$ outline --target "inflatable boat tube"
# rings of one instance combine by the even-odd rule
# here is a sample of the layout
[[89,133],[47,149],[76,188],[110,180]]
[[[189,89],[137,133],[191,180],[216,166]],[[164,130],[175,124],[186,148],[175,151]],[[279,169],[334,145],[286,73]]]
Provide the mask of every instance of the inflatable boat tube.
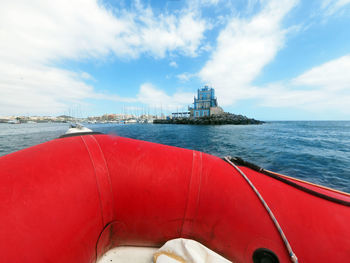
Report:
[[[290,262],[290,258],[280,235],[265,208],[242,176],[228,163],[217,157],[195,151],[114,136],[94,134],[57,139],[1,157],[0,166],[0,262],[22,263],[27,262],[62,262],[67,263],[94,262],[108,250],[117,246],[141,246],[160,247],[168,240],[181,237],[196,240],[234,262],[254,262],[262,262],[264,255],[270,258],[268,262]],[[350,262],[350,195],[291,178],[280,176],[273,177],[248,167],[240,165],[241,169],[259,191],[277,219],[300,262]]]

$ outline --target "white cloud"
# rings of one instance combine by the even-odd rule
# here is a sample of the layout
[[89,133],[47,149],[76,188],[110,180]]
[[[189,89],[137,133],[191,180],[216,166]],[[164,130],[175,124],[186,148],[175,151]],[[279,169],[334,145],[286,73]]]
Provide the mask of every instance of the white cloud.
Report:
[[[231,105],[239,100],[248,99],[255,99],[257,105],[265,107],[300,109],[319,114],[333,112],[349,116],[350,106],[350,55],[345,56],[314,67],[293,79],[280,83],[273,83],[259,87],[252,84],[265,66],[273,61],[277,53],[284,45],[287,33],[294,28],[283,29],[281,24],[286,14],[296,5],[298,1],[285,1],[272,0],[266,1],[261,11],[250,19],[234,17],[220,33],[217,40],[217,46],[211,57],[198,74],[201,79],[215,87],[221,105]],[[328,1],[327,7],[335,5],[336,1]],[[346,1],[337,1],[337,5],[344,6]]]
[[334,60],[333,60],[311,69],[291,81],[294,85],[303,86],[317,87],[324,88],[330,91],[348,90],[350,94],[350,55],[347,55]]
[[196,74],[192,74],[192,73],[185,72],[185,73],[178,74],[177,77],[180,81],[185,82],[189,81],[192,78],[197,76]]
[[350,107],[350,55],[344,56],[315,67],[305,72],[299,76],[284,84],[276,84],[260,89],[260,95],[263,101],[261,105],[271,107],[289,107],[309,110],[315,112],[340,112],[343,114],[349,115]]
[[78,102],[82,98],[90,97],[93,92],[93,88],[82,81],[80,75],[70,71],[62,70],[57,68],[38,65],[31,65],[31,67],[21,66],[17,64],[12,64],[0,62],[0,109],[2,114],[25,114],[23,113],[39,114],[43,113],[48,114],[59,113],[67,108],[66,103],[69,101],[71,105]]
[[344,7],[349,4],[350,4],[350,0],[323,0],[321,4],[321,9],[323,9],[324,10],[326,15],[329,16],[334,14],[338,12],[344,11]]
[[[251,84],[266,65],[272,62],[278,52],[284,45],[288,30],[282,27],[283,18],[297,4],[298,0],[269,0],[261,1],[251,0],[248,4],[253,11],[253,5],[262,5],[260,13],[248,18],[236,16],[227,21],[225,16],[224,27],[217,39],[216,47],[204,42],[204,33],[213,27],[201,17],[197,8],[202,4],[207,6],[219,4],[217,0],[194,1],[187,8],[174,13],[159,14],[136,1],[134,8],[130,10],[122,9],[114,10],[105,8],[98,0],[25,1],[13,0],[0,4],[0,115],[21,114],[60,114],[73,104],[83,103],[84,99],[91,98],[129,103],[143,103],[156,108],[166,104],[173,108],[184,107],[192,102],[193,93],[177,92],[170,95],[149,83],[142,84],[136,98],[125,98],[112,94],[101,94],[92,86],[99,83],[89,73],[62,69],[58,65],[68,60],[84,61],[109,59],[110,55],[125,59],[136,59],[144,54],[159,59],[169,55],[173,58],[179,55],[194,57],[205,52],[214,50],[210,58],[198,74],[185,72],[176,77],[181,81],[188,81],[194,77],[200,77],[203,82],[213,85],[219,98],[220,104],[229,105],[240,99],[258,98],[263,106],[274,107],[290,107],[314,110],[338,110],[349,113],[350,89],[349,85],[350,59],[348,55],[313,68],[288,82],[271,84],[264,87],[256,87]],[[321,8],[329,15],[340,11],[350,3],[350,0],[323,0]],[[168,66],[177,67],[177,63],[172,60]]]
[[207,44],[203,46],[200,48],[200,51],[205,52],[213,51],[211,50],[213,49],[212,46],[209,44]]
[[[93,80],[93,76],[61,69],[56,64],[66,60],[106,59],[108,55],[113,54],[118,57],[133,59],[145,54],[158,58],[162,58],[170,53],[175,52],[188,56],[196,56],[200,48],[204,32],[207,28],[206,22],[198,16],[195,10],[183,10],[177,14],[165,14],[155,15],[150,7],[144,7],[136,1],[136,8],[132,11],[122,9],[110,11],[106,9],[98,0],[68,0],[52,1],[36,0],[28,1],[15,0],[2,2],[0,10],[0,69],[0,95],[1,99],[0,110],[2,114],[27,113],[57,113],[68,107],[72,103],[76,103],[86,98],[97,97],[103,98],[103,94],[95,94],[93,87],[85,83],[86,80]],[[118,99],[117,95],[112,98]]]
[[202,4],[213,5],[217,5],[218,4],[220,0],[200,0],[202,1],[198,1]]
[[169,64],[169,66],[176,68],[178,67],[177,63],[175,61],[171,61]]
[[170,96],[166,94],[163,90],[157,88],[150,83],[145,83],[141,85],[137,98],[138,102],[148,105],[155,108],[166,107],[173,110],[180,108],[186,107],[192,103],[193,95],[195,94],[191,93],[181,92],[177,92]]
[[[1,33],[1,57],[20,58],[24,61],[29,58],[39,62],[64,58],[100,57],[111,52],[118,56],[136,57],[143,53],[149,53],[154,56],[163,57],[168,52],[177,50],[190,55],[195,56],[206,27],[206,22],[197,15],[195,11],[183,10],[180,15],[176,16],[172,14],[155,16],[150,8],[140,7],[134,11],[119,10],[118,14],[113,14],[95,0],[77,0],[73,1],[65,0],[50,2],[37,0],[29,1],[14,0],[2,3],[0,20],[3,29]],[[17,53],[12,51],[17,49]]]
[[281,28],[281,23],[285,15],[296,5],[297,1],[283,0],[272,0],[264,3],[266,3],[261,11],[250,19],[247,19],[234,17],[220,33],[217,40],[217,46],[210,59],[200,71],[199,76],[203,81],[210,84],[215,87],[221,104],[226,105],[231,104],[240,99],[244,99],[256,97],[257,88],[251,87],[251,83],[260,73],[264,66],[271,62],[274,58],[276,54],[283,46],[285,39],[285,35],[287,31]]
[[85,72],[81,72],[80,76],[82,79],[89,80],[95,80],[89,73]]
[[[204,32],[209,26],[206,21],[200,18],[196,10],[186,9],[181,11],[179,15],[169,14],[161,14],[157,16],[155,15],[150,7],[144,8],[140,3],[136,13],[131,15],[131,19],[129,19],[130,15],[128,13],[128,21],[130,25],[130,30],[127,31],[127,37],[122,36],[119,40],[126,41],[125,45],[129,47],[134,52],[133,56],[137,56],[142,53],[148,53],[156,57],[163,58],[169,52],[174,51],[178,51],[187,56],[196,56],[202,40],[204,37]],[[119,50],[113,50],[117,53]]]

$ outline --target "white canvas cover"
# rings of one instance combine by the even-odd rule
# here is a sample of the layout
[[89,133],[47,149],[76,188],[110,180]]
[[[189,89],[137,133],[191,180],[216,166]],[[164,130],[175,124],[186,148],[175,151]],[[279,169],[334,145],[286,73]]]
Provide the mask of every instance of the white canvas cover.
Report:
[[220,255],[209,249],[203,245],[196,241],[188,239],[179,238],[171,240],[164,244],[154,255],[154,263],[185,263],[228,263],[231,262]]
[[127,262],[140,263],[190,263],[230,263],[228,260],[196,241],[192,240],[179,238],[180,239],[174,239],[167,242],[160,248],[130,247],[117,247],[107,252],[97,263],[123,263]]

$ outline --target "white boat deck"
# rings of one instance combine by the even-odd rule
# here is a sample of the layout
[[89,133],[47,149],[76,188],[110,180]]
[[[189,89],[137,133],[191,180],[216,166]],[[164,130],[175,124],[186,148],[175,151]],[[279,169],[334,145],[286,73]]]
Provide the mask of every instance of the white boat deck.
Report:
[[108,251],[101,257],[97,263],[131,263],[129,262],[138,263],[152,263],[153,261],[153,254],[159,249],[157,248],[146,247],[142,247],[120,246],[122,247],[117,247],[112,249]]

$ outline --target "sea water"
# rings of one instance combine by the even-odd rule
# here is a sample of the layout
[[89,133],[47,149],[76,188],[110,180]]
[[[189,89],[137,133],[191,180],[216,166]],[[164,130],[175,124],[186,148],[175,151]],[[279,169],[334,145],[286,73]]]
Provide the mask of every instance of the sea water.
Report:
[[[86,126],[95,131],[159,143],[201,151],[221,157],[229,155],[237,156],[254,163],[266,169],[350,193],[350,121],[282,121],[280,122],[269,122],[262,125],[221,125],[213,126],[197,125],[130,124],[87,124]],[[45,123],[37,123],[33,124],[0,124],[0,156],[34,145],[57,138],[69,128],[69,124]]]

